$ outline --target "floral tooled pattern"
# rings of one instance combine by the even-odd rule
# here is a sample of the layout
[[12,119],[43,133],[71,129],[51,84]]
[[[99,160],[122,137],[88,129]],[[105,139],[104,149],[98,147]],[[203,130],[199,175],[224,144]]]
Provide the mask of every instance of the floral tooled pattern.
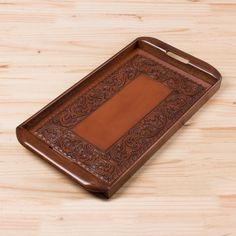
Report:
[[127,84],[135,78],[139,72],[132,66],[132,61],[129,61],[125,66],[117,70],[111,74],[103,80],[96,86],[92,88],[85,94],[81,96],[72,104],[65,109],[52,119],[54,124],[65,127],[70,128],[74,126],[94,111],[106,101],[118,92]]
[[[39,138],[45,141],[56,151],[104,181],[110,184],[119,177],[122,173],[133,165],[169,128],[178,118],[188,110],[191,106],[205,91],[203,87],[177,72],[163,65],[141,55],[136,55],[119,68],[93,87],[83,95],[78,95],[77,99],[57,114],[52,116],[47,122],[35,131]],[[160,82],[172,90],[169,96],[157,106],[133,127],[126,132],[122,137],[104,152],[92,144],[86,141],[71,131],[74,126],[80,122],[137,77],[140,74],[145,74],[151,78]]]

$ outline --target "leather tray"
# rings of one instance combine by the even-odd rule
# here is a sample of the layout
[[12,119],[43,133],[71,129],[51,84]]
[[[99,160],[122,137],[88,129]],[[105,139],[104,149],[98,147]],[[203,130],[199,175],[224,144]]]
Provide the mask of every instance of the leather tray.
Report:
[[150,156],[196,112],[220,87],[221,77],[220,73],[210,65],[159,40],[148,37],[139,37],[114,56],[26,121],[17,127],[16,131],[18,139],[21,144],[76,180],[83,187],[89,191],[103,194],[108,198],[119,189],[123,183],[139,169]]

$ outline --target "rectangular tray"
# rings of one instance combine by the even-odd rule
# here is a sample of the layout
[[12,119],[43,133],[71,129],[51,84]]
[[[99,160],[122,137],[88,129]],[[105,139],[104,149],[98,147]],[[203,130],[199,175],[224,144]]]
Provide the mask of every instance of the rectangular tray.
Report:
[[101,193],[108,197],[115,193],[127,179],[133,175],[155,151],[191,117],[220,87],[221,75],[214,67],[157,39],[148,37],[139,37],[110,59],[30,118],[17,127],[16,131],[19,142],[24,146],[40,156],[73,178],[88,191]]

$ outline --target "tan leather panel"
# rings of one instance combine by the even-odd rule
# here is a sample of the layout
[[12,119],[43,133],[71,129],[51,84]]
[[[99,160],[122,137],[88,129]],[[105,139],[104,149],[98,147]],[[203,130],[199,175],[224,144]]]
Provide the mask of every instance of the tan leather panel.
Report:
[[123,135],[127,131],[148,113],[170,93],[170,89],[157,81],[148,77],[145,75],[141,74],[118,93],[85,119],[77,125],[73,129],[77,134],[91,143],[103,150],[105,150]]

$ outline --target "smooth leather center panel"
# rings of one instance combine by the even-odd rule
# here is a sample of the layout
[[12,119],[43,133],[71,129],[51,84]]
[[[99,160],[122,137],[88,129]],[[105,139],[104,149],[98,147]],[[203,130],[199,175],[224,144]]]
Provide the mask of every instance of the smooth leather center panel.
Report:
[[146,75],[141,74],[113,97],[105,103],[94,112],[74,127],[73,131],[81,137],[85,139],[99,148],[105,150],[121,137],[126,132],[163,100],[164,98],[168,96],[171,90],[159,82],[146,76]]

